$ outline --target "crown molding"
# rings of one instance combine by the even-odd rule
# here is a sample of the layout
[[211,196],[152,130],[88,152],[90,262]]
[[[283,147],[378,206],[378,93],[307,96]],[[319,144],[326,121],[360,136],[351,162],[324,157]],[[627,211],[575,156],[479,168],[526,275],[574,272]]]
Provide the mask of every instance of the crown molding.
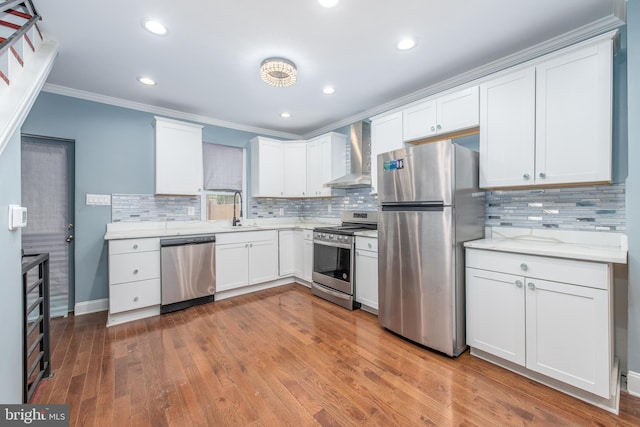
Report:
[[492,74],[537,58],[569,46],[615,30],[626,24],[626,13],[625,0],[618,0],[614,2],[612,14],[566,33],[510,55],[504,57],[432,85],[344,119],[325,126],[303,135],[305,139],[311,138],[357,121],[370,119],[382,114],[390,114],[397,111],[411,103],[472,82],[477,83],[482,79]]
[[46,83],[42,90],[51,93],[124,108],[160,115],[167,117],[227,128],[253,133],[289,139],[301,139],[300,135],[230,122],[209,117],[187,113],[175,110],[108,96],[71,88],[63,86]]

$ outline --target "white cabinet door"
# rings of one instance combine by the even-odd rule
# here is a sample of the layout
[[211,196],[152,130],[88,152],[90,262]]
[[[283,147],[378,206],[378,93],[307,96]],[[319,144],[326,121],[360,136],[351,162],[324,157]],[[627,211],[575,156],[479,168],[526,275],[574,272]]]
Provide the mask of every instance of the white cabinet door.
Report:
[[296,143],[283,143],[283,169],[282,167],[284,186],[284,195],[288,197],[302,197],[306,196],[307,188],[307,160],[306,143],[294,142]]
[[379,154],[398,149],[404,147],[403,138],[403,123],[402,112],[399,112],[372,120],[371,125],[372,138],[371,143],[371,165],[372,193],[377,193],[377,176],[378,172],[377,157]]
[[480,85],[480,168],[479,185],[484,188],[521,186],[533,184],[535,172],[534,168],[535,150],[535,68],[529,67],[487,82]]
[[309,197],[317,197],[323,194],[323,161],[322,153],[323,149],[322,140],[315,140],[309,142],[307,146],[307,193]]
[[467,345],[484,351],[520,365],[525,366],[525,306],[524,277],[471,268],[466,268],[467,315]]
[[155,194],[199,195],[203,186],[202,134],[202,126],[181,122],[160,117],[155,117]]
[[259,137],[251,140],[251,188],[252,196],[257,197],[282,197],[284,194],[284,175],[283,170],[284,162],[282,142]]
[[294,233],[293,251],[294,265],[294,273],[295,277],[303,278],[303,255],[304,257],[303,250],[304,234],[303,230],[295,230]]
[[356,283],[356,301],[378,311],[378,256],[377,252],[361,250],[356,250],[356,260],[355,258],[356,275],[355,279]]
[[292,230],[281,230],[278,232],[279,246],[279,275],[280,277],[293,275],[296,271],[295,258],[295,232]]
[[302,261],[302,274],[301,278],[308,282],[312,282],[313,258],[313,240],[303,240]]
[[433,100],[421,103],[403,110],[403,137],[404,141],[410,141],[418,139],[426,138],[437,134],[437,104],[436,100]]
[[249,243],[236,243],[220,245],[216,245],[215,251],[216,269],[216,291],[218,292],[238,288],[249,284]]
[[526,334],[527,368],[596,394],[604,398],[610,398],[610,368],[609,307],[608,292],[604,290],[527,278],[526,287],[526,307],[527,329]]
[[595,45],[587,46],[556,57],[540,64],[536,69],[536,182],[540,184],[552,184],[582,182],[599,182],[611,180],[612,134],[612,40],[605,40]]
[[263,241],[257,241],[249,243],[249,265],[248,270],[249,284],[254,284],[261,283],[276,279],[278,276],[278,254],[277,241],[273,240],[265,240]]
[[436,131],[440,134],[447,133],[477,127],[479,124],[479,90],[477,85],[469,88],[437,98],[437,118]]

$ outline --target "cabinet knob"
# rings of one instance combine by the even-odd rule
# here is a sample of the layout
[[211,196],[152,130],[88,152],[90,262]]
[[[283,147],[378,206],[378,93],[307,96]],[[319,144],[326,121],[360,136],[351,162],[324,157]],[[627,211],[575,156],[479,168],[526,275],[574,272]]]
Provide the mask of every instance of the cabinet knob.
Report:
[[138,302],[139,298],[139,296],[138,298],[137,296],[133,298],[134,303],[135,302]]
[[523,286],[523,282],[519,280],[518,279],[515,283],[516,286],[520,288]]
[[244,247],[247,248],[249,247],[249,244],[245,244]]
[[370,243],[368,243],[368,248],[372,248],[372,244]]
[[439,124],[436,126],[437,130],[441,130],[442,128],[443,127]]
[[136,249],[138,249],[138,244],[134,244],[133,247],[134,251]]
[[250,242],[249,247],[253,247],[253,244],[251,243]]
[[526,263],[522,263],[520,266],[520,267],[523,271],[527,271],[528,269],[528,265]]
[[435,126],[431,126],[430,129],[433,133],[436,129]]
[[536,288],[534,283],[530,282],[527,285],[529,289],[534,290],[536,289],[534,288]]
[[359,256],[360,255],[358,251],[356,251],[356,256]]
[[530,179],[530,175],[528,174],[524,174],[523,177],[525,180],[529,180]]
[[138,274],[139,272],[139,270],[138,269],[134,269],[133,274]]
[[546,178],[546,174],[544,172],[540,172],[539,175],[539,177],[543,179]]

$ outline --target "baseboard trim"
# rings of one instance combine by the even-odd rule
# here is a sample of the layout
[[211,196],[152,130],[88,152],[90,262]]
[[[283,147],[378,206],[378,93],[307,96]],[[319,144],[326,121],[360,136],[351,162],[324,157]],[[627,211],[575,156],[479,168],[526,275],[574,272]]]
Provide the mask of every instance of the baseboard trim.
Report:
[[636,397],[640,397],[640,373],[632,371],[628,371],[627,376],[627,389],[628,393]]
[[74,314],[75,316],[87,314],[104,311],[107,311],[109,307],[109,299],[107,298],[101,299],[88,301],[76,303],[74,307]]

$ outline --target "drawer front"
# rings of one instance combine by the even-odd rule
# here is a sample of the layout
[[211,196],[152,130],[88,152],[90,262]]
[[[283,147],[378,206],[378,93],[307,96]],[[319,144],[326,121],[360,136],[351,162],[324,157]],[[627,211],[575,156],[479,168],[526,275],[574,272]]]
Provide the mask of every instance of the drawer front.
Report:
[[278,237],[278,230],[267,230],[265,231],[245,231],[221,233],[216,233],[216,244],[240,243],[245,242],[252,242],[270,240],[277,241]]
[[609,264],[596,262],[572,260],[559,258],[530,255],[473,249],[466,249],[466,266],[479,269],[499,272],[552,281],[572,284],[606,290],[609,288],[610,268]]
[[374,238],[356,236],[356,249],[361,250],[378,252],[378,240]]
[[161,300],[161,292],[160,279],[153,279],[135,282],[111,285],[109,289],[109,305],[110,313],[116,313],[160,304]]
[[154,251],[150,252],[145,252],[130,254],[117,254],[109,257],[109,284],[114,284],[151,279],[160,278],[160,251]]
[[160,251],[160,238],[146,238],[144,239],[135,239],[113,240],[109,241],[109,254],[112,255],[126,253],[132,253],[152,251]]

